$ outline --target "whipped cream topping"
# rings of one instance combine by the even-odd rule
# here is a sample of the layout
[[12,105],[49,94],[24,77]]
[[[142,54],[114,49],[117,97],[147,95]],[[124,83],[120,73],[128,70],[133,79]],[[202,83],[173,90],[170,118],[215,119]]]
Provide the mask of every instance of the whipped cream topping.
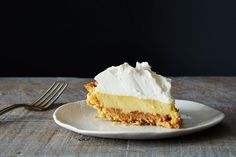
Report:
[[98,83],[96,90],[103,93],[121,96],[132,96],[144,99],[150,99],[157,100],[161,102],[169,104],[175,102],[171,95],[171,80],[167,78],[157,74],[151,70],[151,68],[147,62],[143,62],[141,63],[137,62],[135,68],[131,66],[127,63],[117,66],[113,66],[108,68],[96,76],[95,79]]

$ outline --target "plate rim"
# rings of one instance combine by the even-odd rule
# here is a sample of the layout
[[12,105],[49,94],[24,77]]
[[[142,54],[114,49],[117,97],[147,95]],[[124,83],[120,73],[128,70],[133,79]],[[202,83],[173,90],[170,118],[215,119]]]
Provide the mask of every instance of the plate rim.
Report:
[[179,134],[186,135],[191,133],[200,131],[211,127],[219,123],[225,118],[225,114],[222,112],[209,106],[203,104],[199,102],[187,100],[179,99],[175,99],[178,101],[184,101],[193,103],[197,103],[203,106],[213,110],[219,113],[219,114],[214,120],[207,123],[202,124],[188,128],[178,129],[171,129],[165,128],[163,129],[168,129],[162,132],[148,131],[139,132],[123,131],[111,131],[87,130],[78,128],[73,126],[66,123],[64,123],[59,120],[58,119],[56,115],[60,109],[61,109],[70,105],[77,103],[80,105],[82,105],[87,100],[81,100],[67,103],[59,107],[54,111],[53,116],[55,123],[64,128],[81,134],[85,134],[89,135],[89,134],[94,136],[94,134],[99,135],[115,135],[124,134],[128,135],[143,134],[157,134],[155,135],[172,134],[176,133]]

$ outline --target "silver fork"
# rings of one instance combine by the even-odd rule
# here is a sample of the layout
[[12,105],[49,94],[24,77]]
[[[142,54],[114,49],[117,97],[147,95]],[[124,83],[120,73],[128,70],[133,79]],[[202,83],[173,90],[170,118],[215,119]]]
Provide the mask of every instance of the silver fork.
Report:
[[1,110],[0,111],[0,115],[12,110],[20,107],[24,107],[29,110],[39,111],[43,111],[48,109],[52,103],[53,104],[56,101],[65,89],[67,87],[67,83],[66,83],[62,81],[55,81],[45,93],[31,104],[15,104],[5,108]]

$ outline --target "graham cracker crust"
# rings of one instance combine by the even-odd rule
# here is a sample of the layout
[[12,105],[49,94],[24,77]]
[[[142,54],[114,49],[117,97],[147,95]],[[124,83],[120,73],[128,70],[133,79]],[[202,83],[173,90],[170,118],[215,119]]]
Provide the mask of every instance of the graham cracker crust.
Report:
[[[103,118],[114,122],[126,125],[132,125],[141,126],[148,125],[157,126],[161,126],[167,128],[180,128],[182,123],[180,116],[176,118],[173,118],[168,115],[161,115],[157,114],[145,113],[137,111],[133,111],[128,113],[123,112],[121,109],[113,108],[107,108],[103,107],[103,104],[101,104],[96,95],[95,89],[96,89],[97,84],[96,82],[92,82],[87,84],[86,83],[85,87],[88,91],[87,99],[86,100],[87,104],[98,110],[99,116],[101,118]],[[175,109],[177,113],[178,111],[179,110]]]

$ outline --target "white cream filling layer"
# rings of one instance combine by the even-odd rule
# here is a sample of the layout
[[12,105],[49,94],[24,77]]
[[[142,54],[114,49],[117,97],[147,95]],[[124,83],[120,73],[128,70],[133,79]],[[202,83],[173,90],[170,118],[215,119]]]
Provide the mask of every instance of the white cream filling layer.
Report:
[[151,70],[151,68],[147,62],[143,62],[141,63],[137,62],[135,68],[131,66],[127,63],[117,66],[113,66],[108,68],[96,76],[95,79],[98,83],[96,90],[102,93],[121,96],[132,96],[137,97],[141,99],[148,99],[157,100],[164,103],[169,104],[175,102],[171,95],[171,80],[167,78],[157,74]]

